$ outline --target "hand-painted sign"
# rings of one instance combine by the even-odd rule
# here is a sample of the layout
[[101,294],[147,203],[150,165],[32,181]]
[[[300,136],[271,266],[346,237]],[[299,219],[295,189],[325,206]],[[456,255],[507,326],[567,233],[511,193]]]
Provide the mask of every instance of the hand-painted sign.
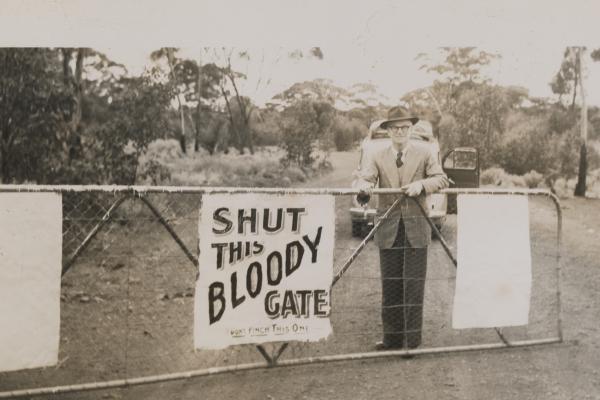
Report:
[[200,248],[198,281],[196,286],[194,339],[196,348],[217,349],[236,344],[297,340],[314,341],[325,338],[332,332],[329,318],[334,236],[334,198],[330,196],[298,195],[277,196],[262,194],[218,194],[203,196],[199,228]]

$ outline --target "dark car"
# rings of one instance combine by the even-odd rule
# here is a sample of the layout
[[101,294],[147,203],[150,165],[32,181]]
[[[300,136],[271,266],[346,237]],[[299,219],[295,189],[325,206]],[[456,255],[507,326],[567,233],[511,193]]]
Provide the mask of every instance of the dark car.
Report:
[[[446,153],[442,160],[442,166],[450,181],[450,188],[478,188],[480,175],[479,156],[478,152],[475,148],[467,147],[458,147]],[[450,194],[448,197],[448,214],[454,214],[457,212],[456,195]]]
[[[352,224],[352,235],[358,237],[366,235],[374,225],[374,221],[376,213],[376,199],[372,199],[369,203],[363,206],[359,205],[354,198],[350,212]],[[376,121],[372,125],[366,138],[361,142],[360,151],[361,155],[357,169],[355,172],[355,177],[359,174],[366,155],[388,146],[392,143],[386,131],[378,128],[382,121]],[[442,226],[446,215],[447,205],[446,195],[437,193],[426,196],[426,204],[428,216],[438,228]],[[426,130],[413,129],[411,132],[410,140],[424,142],[428,144],[433,155],[440,160],[439,149],[439,144],[431,132]]]
[[[458,147],[448,152],[441,160],[442,166],[450,181],[450,188],[474,188],[479,187],[479,159],[477,149],[469,147]],[[353,198],[353,204],[350,210],[352,225],[352,235],[356,237],[363,237],[373,228],[376,214],[375,198],[371,200],[368,204],[361,206]],[[426,202],[428,216],[439,229],[443,225],[446,215],[456,213],[456,195],[447,195],[439,193],[427,195]],[[360,151],[361,155],[357,169],[353,175],[357,176],[363,166],[365,155],[387,146],[391,143],[386,131],[379,128],[381,121],[375,121],[369,130],[367,137],[361,142]],[[439,144],[431,132],[425,132],[415,128],[411,134],[411,140],[423,141],[429,143],[432,153],[440,160]]]

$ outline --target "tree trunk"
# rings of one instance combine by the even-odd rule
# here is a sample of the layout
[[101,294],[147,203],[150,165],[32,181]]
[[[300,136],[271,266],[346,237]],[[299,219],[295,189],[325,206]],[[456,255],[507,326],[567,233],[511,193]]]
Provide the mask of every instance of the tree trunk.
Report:
[[202,115],[202,104],[201,100],[202,96],[202,89],[203,79],[202,62],[200,58],[197,64],[197,75],[196,88],[197,102],[195,117],[195,134],[194,151],[197,152],[200,147],[200,131]]
[[0,183],[7,184],[11,182],[9,180],[10,176],[9,163],[8,156],[8,152],[6,151],[2,148],[0,151],[2,153],[0,156]]
[[[87,53],[87,48],[79,48],[76,50],[66,48],[61,50],[63,57],[63,80],[66,88],[70,89],[71,94],[74,106],[72,112],[69,113],[68,118],[64,120],[65,128],[63,131],[64,136],[60,138],[64,154],[67,164],[71,164],[72,160],[79,157],[81,149],[81,141],[80,134],[82,118],[83,88],[83,63]],[[70,65],[74,54],[75,50],[75,71],[73,72]]]
[[[180,132],[179,141],[182,152],[186,155],[186,136],[184,118],[184,112],[180,96],[179,89],[177,88],[176,98],[180,115]],[[173,83],[177,86],[177,81],[175,71],[175,60],[174,55],[173,48],[166,48],[167,59]]]
[[234,146],[243,154],[243,145],[239,132],[237,128],[229,100],[229,99],[222,83],[220,86],[221,92],[223,96],[225,101],[229,119],[230,123],[230,131],[233,135],[233,139],[232,141]]
[[233,73],[229,68],[229,73],[227,74],[234,89],[236,102],[237,102],[240,114],[240,117],[242,125],[238,131],[238,135],[240,144],[240,153],[244,153],[244,147],[247,146],[252,154],[254,154],[253,142],[251,137],[251,133],[249,125],[249,121],[251,109],[251,104],[248,109],[242,97],[239,92],[237,86]]
[[194,115],[195,120],[194,127],[195,131],[194,146],[194,152],[198,152],[200,147],[200,132],[201,114],[200,103],[198,103],[198,104],[195,111],[195,117]]
[[184,111],[182,106],[181,108],[181,103],[179,100],[179,94],[178,96],[177,94],[180,111],[180,118],[181,130],[179,140],[180,146],[183,153],[184,154],[186,154],[186,150],[187,146],[186,141],[184,118]]
[[582,101],[581,114],[581,139],[580,158],[578,176],[578,180],[574,192],[574,196],[585,197],[586,191],[587,163],[587,123],[588,125],[587,116],[587,108],[585,92],[584,88],[583,59],[584,48],[583,47],[578,50],[578,60],[579,72],[580,96]]
[[582,142],[580,149],[580,155],[578,176],[578,180],[574,191],[574,195],[580,197],[585,197],[586,193],[586,188],[587,166],[587,151],[586,142]]

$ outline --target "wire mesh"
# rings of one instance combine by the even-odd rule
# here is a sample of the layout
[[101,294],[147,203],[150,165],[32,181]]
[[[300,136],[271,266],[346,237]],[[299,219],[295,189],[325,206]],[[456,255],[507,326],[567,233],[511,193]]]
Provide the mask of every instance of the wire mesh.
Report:
[[[136,193],[96,190],[63,193],[63,262],[70,266],[62,279],[61,302],[61,326],[59,363],[56,367],[0,373],[0,392],[31,388],[81,384],[251,364],[264,365],[314,357],[374,352],[378,340],[393,348],[424,349],[500,342],[499,334],[493,329],[453,330],[451,321],[456,269],[439,241],[434,239],[428,248],[413,248],[401,229],[393,249],[381,250],[370,240],[340,280],[334,284],[331,295],[331,318],[333,333],[328,339],[317,342],[265,343],[260,352],[255,345],[232,346],[220,351],[195,351],[193,344],[193,299],[197,273],[198,225],[201,193]],[[504,329],[500,331],[508,342],[553,337],[560,328],[557,241],[557,212],[551,200],[540,196],[530,196],[530,223],[533,282],[529,325]],[[336,196],[336,219],[334,265],[335,274],[361,242],[361,238],[353,237],[348,211],[351,206],[351,196]],[[456,255],[456,215],[448,215],[440,232]]]

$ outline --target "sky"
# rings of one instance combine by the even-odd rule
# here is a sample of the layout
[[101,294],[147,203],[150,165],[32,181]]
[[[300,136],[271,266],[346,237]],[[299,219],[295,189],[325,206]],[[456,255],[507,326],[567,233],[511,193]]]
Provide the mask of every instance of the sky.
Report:
[[[347,88],[356,83],[371,83],[376,85],[380,93],[390,99],[390,104],[395,104],[402,95],[412,90],[430,85],[436,75],[420,69],[424,61],[415,57],[420,53],[425,53],[432,62],[441,60],[440,47],[428,46],[403,52],[391,52],[372,43],[364,45],[352,44],[344,46],[321,46],[324,58],[320,60],[306,56],[300,59],[288,58],[287,54],[296,48],[290,47],[249,47],[251,61],[239,60],[233,66],[247,73],[248,79],[242,86],[242,91],[261,106],[273,96],[295,83],[320,78],[329,79],[336,85]],[[560,45],[544,45],[533,47],[515,44],[510,46],[483,46],[476,49],[501,55],[482,71],[496,84],[521,86],[529,90],[530,96],[556,98],[551,91],[549,83],[560,67],[565,47]],[[128,49],[113,46],[98,48],[116,61],[124,63],[131,74],[139,74],[150,64],[149,55],[153,48]],[[592,62],[588,50],[586,60],[586,88],[588,104],[600,106],[600,62]],[[208,62],[210,58],[202,48],[189,46],[180,49],[181,56]],[[303,47],[303,52],[307,55],[309,48]]]
[[[430,84],[434,77],[419,70],[420,63],[413,58],[420,52],[434,54],[440,46],[475,46],[485,51],[498,53],[503,57],[494,63],[488,72],[494,82],[505,85],[516,85],[526,87],[532,96],[552,96],[548,83],[559,68],[564,48],[570,45],[584,45],[591,49],[600,48],[600,3],[596,0],[420,0],[251,0],[50,0],[3,0],[0,12],[0,46],[88,46],[102,50],[117,61],[124,63],[132,73],[139,73],[148,61],[147,57],[152,50],[165,46],[186,48],[194,58],[202,46],[231,46],[254,49],[272,54],[296,48],[322,47],[325,60],[294,62],[286,60],[268,64],[272,82],[256,91],[256,82],[251,79],[246,84],[247,91],[259,104],[297,81],[326,78],[341,86],[362,82],[375,83],[384,95],[396,100],[408,91]],[[587,75],[588,103],[600,106],[600,64],[589,61]]]

